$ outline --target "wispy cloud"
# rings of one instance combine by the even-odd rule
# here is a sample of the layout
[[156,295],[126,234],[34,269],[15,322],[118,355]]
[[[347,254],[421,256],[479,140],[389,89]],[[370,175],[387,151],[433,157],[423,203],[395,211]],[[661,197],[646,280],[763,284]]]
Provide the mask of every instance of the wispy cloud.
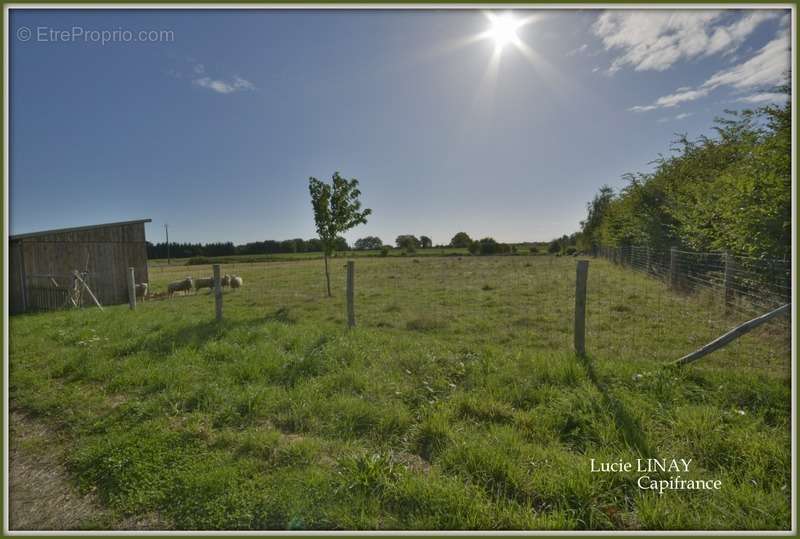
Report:
[[627,109],[634,112],[642,112],[662,108],[668,108],[705,97],[715,90],[726,86],[739,91],[751,90],[755,88],[774,87],[786,83],[790,63],[790,41],[787,32],[783,30],[778,33],[777,37],[765,45],[750,59],[733,67],[719,71],[706,80],[703,84],[695,88],[689,87],[680,88],[671,94],[660,97],[653,103],[649,105],[638,105]]
[[720,11],[605,11],[592,26],[593,33],[601,39],[606,50],[618,52],[607,71],[608,75],[613,74],[623,68],[630,67],[638,71],[652,70],[664,71],[679,61],[718,54],[730,54],[737,50],[748,36],[761,24],[780,15],[779,11],[753,11],[732,22]]
[[664,123],[672,121],[677,121],[685,119],[689,117],[693,116],[693,113],[681,113],[671,117],[663,117],[656,120],[660,123]]
[[239,91],[250,90],[254,90],[255,86],[249,81],[238,76],[235,76],[229,81],[218,79],[213,79],[208,76],[197,78],[192,81],[194,85],[211,90],[218,93],[227,94]]
[[190,80],[192,85],[212,91],[221,94],[230,94],[235,92],[256,90],[256,86],[250,81],[238,75],[228,78],[211,77],[206,65],[191,57],[181,58],[173,58],[179,63],[178,67],[169,69],[166,73],[173,78]]
[[739,98],[734,101],[738,102],[753,103],[782,102],[788,100],[788,95],[784,93],[768,92],[763,92]]
[[580,46],[570,51],[565,55],[569,56],[572,56],[583,53],[588,50],[588,44],[585,44],[585,43]]

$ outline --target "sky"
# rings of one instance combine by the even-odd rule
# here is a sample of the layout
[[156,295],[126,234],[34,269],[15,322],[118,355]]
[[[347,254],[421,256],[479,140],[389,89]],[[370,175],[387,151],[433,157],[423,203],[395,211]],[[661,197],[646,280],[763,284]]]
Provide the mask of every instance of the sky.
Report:
[[[399,234],[428,235],[435,244],[447,243],[457,231],[507,242],[544,241],[577,230],[588,202],[602,184],[624,187],[623,173],[648,171],[679,132],[694,137],[710,133],[714,118],[727,109],[751,108],[786,99],[773,89],[786,81],[790,66],[790,10],[517,10],[513,11],[451,10],[12,10],[10,19],[10,152],[9,215],[11,234],[141,218],[153,219],[145,231],[150,242],[163,241],[166,222],[173,242],[253,241],[316,236],[307,178],[329,179],[334,172],[359,180],[363,205],[373,210],[368,222],[344,234],[349,241],[372,234],[391,244]],[[505,41],[489,31],[497,20],[514,30]]]

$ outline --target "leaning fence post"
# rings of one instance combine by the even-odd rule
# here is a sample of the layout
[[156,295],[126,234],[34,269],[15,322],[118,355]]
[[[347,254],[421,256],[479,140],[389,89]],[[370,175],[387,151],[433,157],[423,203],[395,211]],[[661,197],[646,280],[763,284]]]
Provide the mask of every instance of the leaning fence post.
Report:
[[215,299],[215,313],[217,321],[221,321],[223,317],[222,311],[223,301],[220,271],[220,264],[213,264],[213,279]]
[[586,299],[588,269],[589,261],[585,260],[581,260],[577,262],[576,280],[575,301],[574,340],[574,345],[576,353],[581,356],[585,355],[585,321]]
[[678,272],[678,258],[677,247],[672,247],[670,250],[670,275],[669,282],[670,288],[677,288]]
[[347,319],[348,327],[353,328],[355,325],[354,298],[354,261],[347,261],[347,285],[346,289],[347,311]]
[[134,310],[136,307],[136,295],[135,272],[135,267],[129,267],[127,279],[128,283],[128,287],[129,305],[131,310]]

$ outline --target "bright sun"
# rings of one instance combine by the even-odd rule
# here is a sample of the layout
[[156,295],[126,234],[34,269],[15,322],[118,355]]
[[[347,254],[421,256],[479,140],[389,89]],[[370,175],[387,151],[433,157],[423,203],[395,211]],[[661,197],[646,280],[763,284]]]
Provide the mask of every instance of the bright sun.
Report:
[[489,18],[491,25],[487,32],[488,36],[494,41],[496,47],[503,48],[506,44],[518,41],[517,30],[522,24],[516,17],[509,13],[499,15],[491,14],[487,14]]

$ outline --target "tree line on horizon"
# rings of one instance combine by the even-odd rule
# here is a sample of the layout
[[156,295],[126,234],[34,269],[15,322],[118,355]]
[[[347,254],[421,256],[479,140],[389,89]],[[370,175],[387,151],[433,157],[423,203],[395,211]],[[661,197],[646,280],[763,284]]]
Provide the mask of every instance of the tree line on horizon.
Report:
[[657,250],[666,250],[675,247],[696,251],[725,251],[755,257],[785,258],[791,255],[791,111],[788,88],[781,88],[787,96],[785,104],[763,106],[754,110],[726,111],[726,116],[715,119],[714,134],[691,140],[683,134],[673,141],[670,156],[659,155],[652,173],[629,173],[623,176],[628,185],[617,191],[604,184],[587,206],[587,216],[580,224],[580,232],[552,240],[550,252],[563,252],[571,246],[588,253],[595,252],[601,246],[617,246],[646,245]]
[[[182,258],[230,256],[237,255],[281,254],[324,252],[323,242],[318,238],[303,239],[295,238],[286,240],[268,240],[252,242],[237,245],[232,242],[192,243],[182,242],[170,242],[168,247],[166,242],[146,243],[148,259]],[[333,250],[339,252],[353,250],[389,250],[395,248],[411,253],[419,249],[442,248],[466,248],[471,254],[501,254],[514,252],[513,245],[498,242],[490,237],[474,240],[465,232],[456,233],[448,244],[434,245],[430,237],[423,235],[419,236],[404,234],[397,236],[393,246],[385,243],[378,236],[368,236],[358,239],[351,246],[343,236],[335,237]]]

